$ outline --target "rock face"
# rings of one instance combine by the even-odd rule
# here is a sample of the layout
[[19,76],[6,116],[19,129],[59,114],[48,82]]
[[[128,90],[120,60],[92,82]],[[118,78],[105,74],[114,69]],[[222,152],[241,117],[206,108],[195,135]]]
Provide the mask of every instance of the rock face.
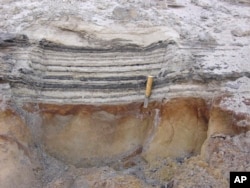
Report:
[[[112,2],[95,0],[84,1],[72,0],[39,1],[35,0],[20,1],[2,0],[0,7],[0,175],[1,187],[7,188],[18,187],[72,188],[89,187],[212,187],[229,187],[229,171],[249,171],[250,97],[250,54],[250,0],[178,0],[152,1],[136,0],[132,1],[118,0]],[[154,77],[153,87],[147,108],[143,108],[146,79],[149,75]]]
[[152,140],[149,144],[147,149],[146,147],[145,158],[149,161],[153,161],[159,158],[165,158],[169,157],[176,158],[184,158],[190,156],[199,154],[201,147],[207,136],[208,118],[207,106],[203,100],[191,98],[186,99],[175,99],[170,101],[164,105],[162,105],[159,117],[159,122],[155,122],[154,132],[152,136]]
[[[249,72],[250,68],[248,63],[249,41],[248,33],[250,29],[247,24],[248,14],[248,1],[234,1],[233,5],[223,1],[218,1],[216,6],[207,1],[186,1],[181,4],[173,1],[165,2],[169,7],[168,11],[157,1],[150,1],[149,5],[153,6],[153,10],[158,7],[157,11],[148,13],[148,8],[147,4],[137,0],[135,4],[143,16],[136,16],[136,7],[125,6],[123,1],[116,2],[122,6],[115,6],[115,2],[107,3],[70,1],[51,3],[32,1],[30,9],[25,9],[30,16],[24,23],[14,17],[5,21],[0,35],[1,55],[1,67],[0,78],[11,86],[12,97],[17,101],[24,102],[75,104],[117,104],[143,101],[146,75],[153,75],[155,79],[152,100],[158,100],[180,96],[210,97],[219,95],[223,92],[235,93],[228,82],[246,77],[243,83],[248,83]],[[13,15],[23,17],[23,5],[13,2],[9,6],[17,8],[13,11]],[[104,10],[114,15],[111,19],[106,13],[103,17],[106,21],[101,22],[99,15]],[[54,14],[41,17],[44,11],[49,12],[54,11],[57,3],[61,6]],[[235,20],[234,15],[240,15],[237,21],[238,25],[232,25],[223,20]],[[1,9],[4,14],[11,11],[7,9],[7,5],[3,4]],[[88,15],[94,14],[93,18],[81,17],[82,10]],[[64,14],[66,8],[73,15]],[[235,8],[235,3],[243,5]],[[154,20],[153,20],[161,15],[162,19]],[[189,16],[193,23],[187,20]],[[182,7],[182,11],[175,10]]]
[[[111,186],[120,187],[149,187],[159,185],[181,187],[184,183],[188,187],[201,186],[205,184],[228,186],[229,176],[228,172],[234,170],[248,170],[249,148],[249,126],[238,126],[238,122],[247,120],[248,116],[239,115],[232,111],[226,110],[218,107],[221,99],[216,100],[212,103],[198,98],[177,98],[169,101],[150,103],[147,109],[143,108],[143,103],[136,103],[124,105],[105,105],[100,106],[86,105],[79,105],[29,104],[16,109],[30,126],[30,120],[39,114],[41,121],[41,125],[36,125],[40,131],[30,135],[29,130],[20,117],[9,110],[4,111],[1,116],[2,120],[1,138],[4,142],[3,158],[7,154],[6,159],[11,160],[19,168],[11,170],[12,174],[22,173],[18,169],[24,169],[30,175],[16,179],[17,183],[25,181],[25,186],[32,186],[38,177],[42,180],[35,186],[52,187],[89,187],[107,187]],[[16,183],[5,179],[6,187],[10,187]],[[3,163],[3,169],[12,169],[10,163]],[[28,159],[28,163],[18,163],[17,156],[23,161]],[[3,179],[8,174],[5,170],[1,170]],[[108,169],[104,170],[107,165],[116,170]],[[37,162],[31,156],[37,155]],[[192,179],[195,172],[198,179]],[[10,155],[7,151],[15,150]],[[184,181],[184,179],[191,179],[191,181]],[[7,145],[6,140],[12,143]]]
[[136,152],[141,153],[142,147],[148,133],[152,129],[153,119],[153,115],[144,114],[140,113],[140,105],[130,105],[128,106],[104,106],[100,107],[86,106],[45,106],[41,107],[43,114],[43,126],[44,135],[43,137],[44,143],[48,151],[55,156],[69,163],[79,166],[97,166],[110,163],[128,156]]
[[[72,104],[77,103],[93,104],[110,103],[118,103],[142,101],[146,76],[150,74],[157,75],[160,71],[162,67],[166,67],[174,57],[175,42],[171,37],[171,33],[167,36],[167,31],[161,31],[161,27],[155,27],[147,31],[143,30],[132,33],[126,33],[118,39],[111,37],[115,37],[114,31],[103,30],[109,34],[97,36],[83,46],[76,46],[77,43],[68,44],[64,41],[56,42],[42,39],[36,44],[31,44],[26,35],[1,35],[2,45],[6,52],[2,58],[3,59],[2,80],[10,80],[14,97],[23,102],[68,103]],[[164,87],[165,79],[156,81],[155,87]],[[165,56],[169,56],[167,61],[162,60]],[[9,41],[12,41],[12,45],[8,47]],[[97,28],[93,31],[83,31],[93,33]],[[94,44],[94,47],[88,44]],[[123,28],[120,32],[124,32]],[[19,46],[16,50],[15,46]]]
[[159,157],[164,158],[168,157],[177,158],[199,154],[201,147],[207,136],[207,106],[203,100],[191,98],[185,99],[176,99],[160,106],[156,103],[151,105],[147,110],[143,109],[142,104],[134,104],[123,106],[104,106],[100,107],[86,106],[52,106],[42,105],[40,109],[43,113],[43,128],[44,134],[43,139],[48,152],[60,159],[77,166],[95,166],[112,163],[118,159],[122,160],[129,157],[142,153],[147,161],[152,161]]
[[32,153],[30,150],[29,145],[31,141],[31,137],[28,128],[19,116],[10,110],[6,110],[4,111],[0,111],[0,159],[0,163],[1,167],[0,174],[1,187],[20,187],[24,188],[39,187],[36,175],[33,170],[35,170],[36,162]]

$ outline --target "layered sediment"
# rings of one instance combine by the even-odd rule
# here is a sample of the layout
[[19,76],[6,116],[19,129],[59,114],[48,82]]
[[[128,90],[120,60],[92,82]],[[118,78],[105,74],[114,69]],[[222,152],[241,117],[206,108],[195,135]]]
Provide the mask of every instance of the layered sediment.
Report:
[[[135,102],[144,98],[145,81],[146,75],[157,75],[160,71],[168,62],[162,59],[168,54],[174,58],[173,49],[174,41],[157,41],[145,47],[130,43],[119,46],[119,42],[105,41],[109,46],[105,47],[102,43],[96,48],[87,46],[77,47],[54,43],[46,40],[38,41],[38,44],[31,44],[26,36],[10,36],[2,35],[2,45],[8,52],[2,57],[3,61],[3,67],[1,75],[2,80],[9,81],[13,92],[13,96],[23,101],[30,102],[73,103],[85,103],[89,104],[106,103],[106,104],[113,103]],[[17,37],[24,37],[24,41],[18,41]],[[11,47],[8,47],[8,41],[13,41]],[[155,87],[162,85],[158,80]],[[21,45],[21,48],[15,49],[15,45]],[[11,57],[8,53],[12,53]]]
[[[73,46],[62,44],[60,40],[58,43],[44,39],[37,41],[30,41],[26,35],[5,34],[1,33],[1,46],[3,50],[2,56],[0,77],[2,81],[9,84],[12,93],[11,97],[20,102],[32,102],[74,104],[117,104],[135,102],[141,102],[144,98],[145,85],[147,75],[155,76],[151,100],[162,100],[175,97],[176,95],[186,97],[190,96],[205,97],[221,95],[227,88],[222,90],[221,86],[227,82],[243,77],[249,78],[249,71],[230,72],[223,74],[209,71],[199,68],[197,61],[191,53],[178,47],[178,41],[177,34],[173,31],[168,35],[162,31],[161,38],[157,37],[149,42],[143,40],[161,34],[158,28],[151,28],[148,32],[142,33],[131,33],[126,40],[122,38],[107,40],[97,38],[93,38],[88,43],[93,42],[94,46],[87,45],[77,46]],[[142,40],[136,41],[131,40],[139,35]]]

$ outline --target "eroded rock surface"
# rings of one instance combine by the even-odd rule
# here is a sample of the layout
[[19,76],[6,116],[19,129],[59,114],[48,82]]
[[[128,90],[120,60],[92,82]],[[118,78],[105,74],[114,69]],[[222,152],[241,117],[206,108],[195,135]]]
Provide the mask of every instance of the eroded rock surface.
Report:
[[192,98],[176,99],[161,105],[156,103],[149,106],[148,109],[143,109],[142,104],[132,104],[124,106],[104,106],[100,107],[86,106],[57,106],[41,105],[40,109],[43,113],[43,138],[45,146],[51,154],[69,163],[79,166],[95,166],[112,163],[118,159],[121,160],[142,153],[145,159],[150,162],[159,158],[182,158],[199,154],[201,147],[207,136],[208,114],[206,104],[204,100]]
[[136,152],[141,153],[142,147],[146,139],[149,132],[152,128],[154,114],[144,114],[139,111],[143,106],[139,104],[135,105],[121,106],[104,106],[100,107],[88,106],[57,106],[53,105],[49,106],[44,105],[40,108],[43,113],[43,125],[42,125],[44,133],[43,139],[46,147],[50,153],[67,162],[79,166],[97,166],[110,163],[128,156]]
[[35,161],[35,156],[33,152],[30,147],[31,141],[31,136],[29,131],[27,127],[23,121],[19,116],[9,109],[5,110],[1,110],[0,113],[0,164],[1,168],[0,173],[0,177],[1,187],[11,188],[12,187],[30,188],[35,187],[40,187],[38,179],[39,177],[35,172],[34,174],[35,169],[38,164],[36,160]]
[[147,149],[145,147],[145,159],[149,161],[153,161],[159,158],[165,158],[169,157],[176,158],[183,158],[198,154],[200,153],[201,147],[207,136],[208,119],[207,114],[208,116],[207,107],[205,101],[203,100],[191,98],[185,99],[175,99],[170,101],[164,105],[161,106],[158,122],[155,122],[154,132]]

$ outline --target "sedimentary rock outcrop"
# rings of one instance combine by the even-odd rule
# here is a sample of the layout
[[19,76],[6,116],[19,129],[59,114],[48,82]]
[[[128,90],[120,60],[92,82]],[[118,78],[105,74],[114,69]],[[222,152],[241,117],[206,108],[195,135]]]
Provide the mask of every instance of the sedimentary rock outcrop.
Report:
[[[134,25],[125,27],[120,24],[115,24],[111,27],[90,24],[75,16],[71,16],[66,19],[62,18],[57,21],[38,26],[32,23],[22,33],[12,34],[2,31],[0,44],[2,49],[0,78],[10,84],[13,98],[27,102],[70,103],[70,104],[81,103],[87,104],[139,102],[143,101],[146,75],[154,75],[155,81],[152,99],[158,100],[175,96],[178,91],[178,96],[192,96],[194,92],[198,96],[208,96],[220,94],[224,84],[228,81],[243,77],[249,77],[249,66],[245,55],[249,49],[249,45],[236,45],[240,42],[227,42],[222,39],[218,39],[215,35],[222,35],[222,31],[214,33],[212,37],[211,31],[197,31],[197,36],[193,36],[193,33],[183,33],[182,27],[190,28],[184,21],[179,27],[169,24],[165,26],[138,27],[134,29]],[[209,12],[200,14],[201,19],[209,20]],[[232,54],[232,58],[228,56],[224,58],[225,54]],[[228,44],[231,48],[223,47]],[[243,32],[249,31],[245,27]],[[235,56],[238,52],[242,56]],[[220,13],[222,9],[215,10]],[[241,36],[233,34],[236,38]],[[238,32],[242,31],[236,28]]]
[[[7,188],[20,186],[27,187],[75,187],[203,187],[208,186],[229,187],[229,171],[249,171],[250,91],[250,64],[249,60],[250,44],[249,32],[250,10],[250,1],[203,0],[165,1],[119,0],[110,2],[66,0],[44,1],[30,0],[23,2],[2,0],[0,7],[0,154],[0,183]],[[143,109],[144,93],[148,74],[155,77],[148,107]]]
[[[168,31],[158,31],[162,28],[154,28],[147,31],[142,30],[138,32],[125,34],[116,38],[113,31],[105,31],[108,39],[102,38],[97,38],[91,30],[86,35],[93,35],[91,39],[85,38],[90,45],[77,46],[71,41],[72,45],[66,44],[62,40],[58,43],[45,39],[37,41],[37,44],[31,44],[26,35],[20,35],[1,34],[2,46],[6,52],[2,57],[2,62],[3,66],[1,76],[3,81],[9,81],[13,92],[13,97],[17,97],[19,100],[28,102],[67,103],[79,103],[91,104],[104,103],[108,104],[113,103],[135,102],[144,98],[145,80],[146,76],[150,74],[156,76],[160,73],[162,67],[166,67],[176,55],[173,49],[176,49],[174,40],[165,33]],[[156,80],[155,88],[165,86],[164,80]],[[83,30],[82,33],[88,32]]]

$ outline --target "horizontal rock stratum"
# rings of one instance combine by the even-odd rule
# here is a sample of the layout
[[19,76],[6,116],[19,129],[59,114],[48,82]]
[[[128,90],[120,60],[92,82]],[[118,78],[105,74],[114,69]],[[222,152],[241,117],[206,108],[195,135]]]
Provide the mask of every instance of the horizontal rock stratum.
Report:
[[[83,35],[86,45],[70,40],[70,36],[65,36],[69,41],[63,40],[61,32],[54,36],[60,36],[61,40],[54,39],[54,42],[47,39],[43,39],[33,42],[25,35],[1,34],[1,45],[5,52],[2,58],[1,80],[10,82],[13,93],[13,97],[17,97],[21,100],[32,102],[83,103],[113,103],[132,102],[142,100],[144,96],[145,82],[147,75],[152,75],[157,76],[160,72],[175,56],[175,37],[170,36],[175,34],[161,28],[149,28],[151,29],[132,32],[124,31],[119,35],[108,30],[100,31],[100,36],[95,36],[94,32],[82,30],[80,31],[74,31],[74,36]],[[164,87],[164,80],[158,80],[155,85],[156,88]]]
[[[25,17],[22,13],[24,4],[10,3],[14,7],[12,20],[3,18],[5,24],[0,31],[0,79],[6,84],[2,86],[7,99],[10,95],[17,101],[24,102],[32,102],[74,104],[117,104],[143,101],[146,79],[148,75],[154,76],[154,85],[150,101],[158,101],[166,98],[195,96],[209,98],[224,94],[232,94],[246,92],[238,86],[249,83],[250,72],[249,59],[249,33],[250,29],[247,24],[248,13],[246,12],[248,3],[236,2],[241,5],[234,10],[242,16],[237,20],[239,24],[231,25],[222,19],[224,15],[228,16],[228,20],[234,19],[233,15],[226,14],[223,8],[225,3],[218,0],[218,7],[211,8],[213,4],[200,1],[186,2],[187,6],[181,5],[173,1],[165,2],[155,1],[146,3],[138,0],[134,2],[139,7],[127,6],[119,1],[120,7],[114,2],[99,4],[93,0],[93,7],[86,2],[74,1],[55,1],[55,4],[34,1],[32,12],[29,8],[30,17]],[[152,2],[153,7],[158,9],[154,12],[147,12]],[[2,12],[8,15],[7,7],[3,3]],[[211,15],[218,15],[216,20],[210,20]],[[108,12],[100,18],[101,10]],[[44,14],[45,9],[48,15],[42,17],[38,15]],[[25,20],[25,24],[20,20],[19,16]],[[82,16],[82,12],[86,12],[86,17]],[[212,11],[202,11],[210,8]],[[71,12],[64,14],[65,10]],[[170,6],[167,10],[165,5]],[[235,79],[236,83],[231,84]]]
[[[236,79],[243,76],[249,76],[247,72],[236,72],[221,74],[211,73],[195,68],[195,60],[190,54],[180,49],[174,39],[161,34],[162,40],[157,40],[145,46],[141,45],[135,41],[124,41],[120,38],[109,41],[97,41],[101,43],[97,47],[81,46],[70,46],[50,41],[43,39],[34,43],[30,41],[26,35],[1,34],[1,46],[3,50],[0,77],[3,82],[7,82],[11,85],[12,96],[18,100],[28,102],[61,103],[105,104],[117,103],[140,102],[144,97],[146,78],[149,74],[155,76],[152,99],[157,100],[176,96],[176,92],[181,96],[191,96],[195,93],[198,96],[208,96],[220,89],[214,85],[207,85],[207,82],[216,81],[218,85],[229,80]],[[153,33],[140,37],[151,37]]]

